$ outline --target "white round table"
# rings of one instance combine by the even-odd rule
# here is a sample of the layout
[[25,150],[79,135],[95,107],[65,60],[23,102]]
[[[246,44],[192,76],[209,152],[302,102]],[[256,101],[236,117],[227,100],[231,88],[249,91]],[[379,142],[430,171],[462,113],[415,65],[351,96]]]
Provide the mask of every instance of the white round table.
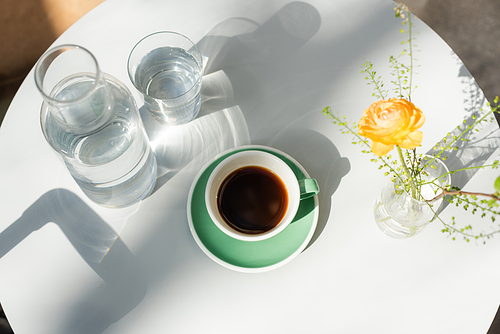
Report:
[[[380,231],[373,220],[373,203],[387,179],[361,150],[320,112],[326,106],[355,122],[375,99],[360,70],[365,57],[390,84],[389,55],[399,55],[405,35],[400,33],[401,21],[394,17],[391,0],[310,0],[292,3],[282,0],[213,0],[209,1],[107,0],[77,22],[54,43],[83,45],[95,55],[103,71],[121,80],[139,98],[126,74],[128,52],[139,39],[153,31],[170,30],[182,33],[198,43],[206,58],[203,110],[196,120],[184,127],[163,129],[156,126],[143,114],[153,145],[159,154],[160,174],[155,192],[138,206],[117,210],[102,208],[88,200],[44,139],[38,122],[42,98],[35,87],[32,70],[17,93],[0,128],[0,301],[16,334],[177,333],[486,333],[500,302],[499,239],[495,238],[486,243],[453,241],[440,231],[443,226],[436,220],[417,236],[403,241],[389,238]],[[291,155],[320,185],[318,222],[310,243],[302,253],[284,265],[262,273],[242,273],[219,265],[202,251],[191,234],[187,218],[188,196],[193,180],[205,163],[225,150],[248,144],[272,147]],[[415,20],[417,63],[412,101],[427,114],[421,152],[425,152],[472,113],[486,107],[484,96],[458,57],[423,21]],[[485,164],[498,158],[499,126],[487,123],[450,163],[458,165]],[[484,170],[456,179],[466,188],[492,192],[496,171]],[[455,216],[463,224],[482,224],[482,220],[450,206],[443,211],[443,220]]]

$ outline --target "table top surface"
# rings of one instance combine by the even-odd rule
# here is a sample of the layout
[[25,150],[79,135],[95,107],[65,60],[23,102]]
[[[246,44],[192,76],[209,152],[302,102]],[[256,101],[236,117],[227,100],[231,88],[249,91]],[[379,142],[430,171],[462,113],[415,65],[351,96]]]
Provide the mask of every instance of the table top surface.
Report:
[[[352,0],[291,2],[283,0],[142,1],[138,0],[108,0],[86,15],[63,34],[53,45],[69,43],[84,46],[96,56],[102,70],[123,82],[139,102],[140,98],[127,77],[126,60],[135,42],[153,31],[168,30],[180,32],[196,42],[206,58],[203,108],[197,119],[186,126],[159,128],[142,114],[159,158],[159,177],[155,192],[142,203],[125,209],[106,209],[89,201],[43,137],[38,120],[42,101],[30,72],[16,95],[0,128],[0,204],[0,300],[16,334],[119,333],[326,333],[486,333],[500,303],[498,253],[500,245],[496,237],[486,243],[447,239],[440,222],[432,222],[421,234],[404,241],[388,238],[377,227],[373,218],[373,203],[388,179],[355,144],[321,113],[325,106],[355,122],[375,99],[360,70],[365,60],[371,60],[386,82],[390,82],[389,56],[401,54],[401,20],[394,17],[393,3],[386,0]],[[243,145],[260,145],[283,151],[298,162],[310,176],[318,180],[321,190],[316,203],[319,218],[310,243],[294,260],[261,273],[238,272],[214,262],[202,251],[190,231],[187,210],[191,185],[205,164],[224,151]],[[413,101],[426,114],[421,152],[427,152],[448,133],[487,105],[483,94],[458,57],[431,29],[417,19],[414,28],[418,48]],[[478,133],[446,164],[450,167],[484,164],[498,158],[498,124],[484,124]],[[464,187],[492,193],[495,172],[487,169],[454,177]],[[444,220],[456,216],[460,224],[485,224],[481,219],[449,206],[441,213]]]

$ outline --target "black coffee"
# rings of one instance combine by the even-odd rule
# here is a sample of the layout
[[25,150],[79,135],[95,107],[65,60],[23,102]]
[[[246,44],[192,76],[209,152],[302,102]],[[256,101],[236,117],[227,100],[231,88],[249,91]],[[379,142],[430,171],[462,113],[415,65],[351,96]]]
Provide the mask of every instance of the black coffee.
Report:
[[228,175],[221,185],[219,190],[217,203],[218,209],[226,223],[231,227],[237,231],[248,234],[258,234],[266,232],[277,226],[285,215],[288,204],[288,194],[285,185],[281,179],[271,171],[265,168],[256,166],[248,166],[237,170]]

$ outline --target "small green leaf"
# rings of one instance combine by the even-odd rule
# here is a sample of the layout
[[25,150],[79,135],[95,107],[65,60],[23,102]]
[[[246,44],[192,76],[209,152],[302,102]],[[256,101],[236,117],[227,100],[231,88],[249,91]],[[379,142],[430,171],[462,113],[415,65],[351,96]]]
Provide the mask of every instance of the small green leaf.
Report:
[[494,186],[496,191],[500,192],[500,175],[495,181]]

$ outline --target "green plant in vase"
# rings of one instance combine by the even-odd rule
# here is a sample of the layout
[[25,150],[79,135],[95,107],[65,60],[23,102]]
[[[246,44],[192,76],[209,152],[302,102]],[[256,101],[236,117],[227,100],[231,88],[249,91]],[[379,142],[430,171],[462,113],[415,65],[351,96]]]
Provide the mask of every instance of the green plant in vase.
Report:
[[[330,107],[324,108],[323,113],[341,128],[343,132],[354,136],[354,143],[363,146],[362,152],[376,155],[370,160],[379,164],[379,169],[385,170],[385,175],[390,177],[390,181],[383,189],[374,207],[374,219],[383,232],[395,238],[408,238],[418,233],[431,221],[435,218],[439,219],[443,225],[442,232],[449,234],[455,240],[455,234],[462,234],[465,240],[489,238],[500,231],[500,229],[487,233],[474,234],[470,225],[458,229],[454,216],[450,224],[439,218],[438,211],[444,197],[450,202],[463,206],[465,210],[472,208],[471,213],[480,212],[482,216],[489,215],[494,223],[497,213],[500,188],[500,176],[495,184],[497,192],[490,194],[463,191],[451,185],[451,175],[472,168],[498,168],[498,160],[491,164],[478,167],[470,167],[449,171],[444,162],[447,158],[447,153],[458,149],[459,142],[468,140],[466,135],[482,123],[492,120],[492,114],[498,111],[498,98],[494,100],[495,108],[488,104],[490,110],[480,117],[474,116],[474,122],[455,135],[449,134],[434,147],[436,153],[432,155],[424,155],[417,152],[424,134],[418,129],[425,123],[425,117],[422,111],[412,103],[411,96],[413,85],[414,53],[412,16],[406,5],[400,5],[395,8],[396,17],[402,18],[407,30],[400,30],[408,33],[408,39],[401,43],[406,47],[398,57],[390,56],[389,61],[393,76],[394,96],[389,98],[389,91],[385,90],[381,77],[377,75],[370,60],[362,65],[362,72],[370,85],[374,86],[373,96],[379,99],[366,109],[358,123],[348,123],[345,118],[333,113]],[[395,148],[397,152],[395,158],[390,154]],[[401,61],[404,56],[409,64]]]

